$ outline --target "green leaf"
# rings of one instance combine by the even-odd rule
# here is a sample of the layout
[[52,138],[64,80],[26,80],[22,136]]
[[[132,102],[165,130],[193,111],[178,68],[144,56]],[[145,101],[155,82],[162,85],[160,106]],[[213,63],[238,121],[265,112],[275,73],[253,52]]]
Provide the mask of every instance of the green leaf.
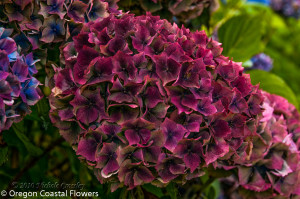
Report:
[[285,98],[296,107],[298,108],[297,98],[289,86],[287,85],[283,79],[274,74],[265,71],[259,70],[252,70],[247,72],[251,77],[251,82],[252,84],[256,84],[260,83],[260,88],[265,91],[270,92],[268,93],[275,94],[281,96]]
[[8,131],[4,131],[3,134],[3,138],[5,142],[6,142],[9,147],[16,147],[22,156],[26,156],[28,154],[26,149],[22,141],[17,137],[15,132],[14,132],[11,127]]
[[208,190],[208,192],[207,197],[211,199],[215,199],[216,197],[216,191],[214,187],[210,187]]
[[16,123],[18,124],[13,124],[12,127],[17,136],[23,143],[29,154],[33,156],[37,156],[41,155],[43,151],[38,147],[31,143],[29,139],[25,134],[24,129],[22,123]]
[[219,180],[215,180],[211,185],[211,186],[214,190],[215,194],[215,197],[214,198],[210,197],[207,198],[217,199],[221,192],[220,181]]
[[237,16],[231,18],[227,21],[219,28],[218,33],[219,39],[222,44],[223,42],[223,55],[231,57],[236,61],[245,61],[251,58],[255,54],[261,51],[262,23],[262,19],[260,15],[251,16],[251,15],[244,14]]
[[144,193],[141,188],[142,187],[138,186],[135,188],[134,197],[134,199],[136,198],[137,199],[145,199],[144,194]]
[[89,170],[85,165],[81,164],[80,167],[79,171],[80,181],[81,182],[84,184],[86,184],[91,181],[92,177]]
[[42,98],[42,99],[38,101],[37,106],[37,108],[39,115],[44,116],[48,116],[49,112],[50,109],[48,100],[46,98]]
[[277,47],[271,46],[266,48],[266,54],[270,55],[273,60],[273,64],[274,66],[272,70],[272,73],[281,77],[288,85],[294,92],[297,96],[298,106],[300,102],[300,98],[298,97],[300,93],[300,85],[299,70],[298,61],[292,59],[282,51],[282,50],[284,46],[279,46]]
[[123,189],[120,195],[120,199],[127,199],[128,197],[128,195],[129,191],[125,189]]
[[171,198],[172,199],[177,199],[177,190],[174,183],[169,183],[167,187],[166,188],[167,191]]
[[164,196],[164,195],[161,189],[151,184],[146,184],[142,186],[145,190],[155,195],[160,198]]
[[201,175],[200,179],[202,183],[202,184],[206,184],[204,183],[209,180],[209,176],[207,172],[202,176]]
[[8,147],[4,147],[2,148],[1,146],[0,151],[0,166],[6,162],[7,160]]
[[36,182],[37,183],[42,181],[45,176],[46,171],[47,173],[48,165],[48,158],[46,157],[44,157],[40,159],[37,164],[32,167],[28,172],[30,175],[31,180],[32,182]]

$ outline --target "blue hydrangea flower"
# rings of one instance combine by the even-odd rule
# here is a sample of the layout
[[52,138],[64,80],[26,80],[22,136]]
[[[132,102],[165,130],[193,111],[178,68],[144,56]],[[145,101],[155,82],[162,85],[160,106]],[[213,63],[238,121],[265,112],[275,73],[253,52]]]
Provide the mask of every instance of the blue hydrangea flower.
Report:
[[12,31],[4,28],[0,27],[0,131],[9,129],[14,122],[18,122],[22,120],[25,115],[30,113],[30,107],[38,102],[42,95],[39,88],[40,82],[31,75],[37,73],[36,69],[35,64],[38,60],[34,60],[32,52],[25,56],[18,53],[16,43],[13,39],[9,37]]
[[263,53],[261,53],[256,55],[251,58],[252,65],[251,69],[257,69],[266,71],[270,71],[273,67],[273,60],[267,55]]

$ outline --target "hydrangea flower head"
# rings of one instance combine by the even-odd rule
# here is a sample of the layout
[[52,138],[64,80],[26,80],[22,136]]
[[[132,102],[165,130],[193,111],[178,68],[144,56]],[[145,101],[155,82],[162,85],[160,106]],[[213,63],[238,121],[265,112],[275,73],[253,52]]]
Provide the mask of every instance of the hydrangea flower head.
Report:
[[9,129],[13,122],[17,122],[21,121],[24,116],[30,112],[30,106],[36,104],[41,97],[41,92],[38,86],[40,85],[39,81],[32,76],[33,74],[37,73],[34,63],[38,61],[33,59],[32,53],[25,56],[23,55],[19,55],[17,51],[17,46],[14,40],[9,37],[12,31],[1,27],[0,30],[0,110],[0,115],[1,119],[0,124],[0,132]]
[[299,195],[300,179],[299,148],[300,116],[295,107],[282,97],[264,92],[264,100],[263,107],[265,110],[260,120],[260,123],[256,130],[256,134],[253,137],[253,143],[251,155],[248,160],[237,166],[238,175],[234,178],[230,177],[227,181],[231,181],[234,179],[238,182],[232,190],[233,192],[228,195],[233,195],[237,192],[241,195],[247,198],[255,197],[256,198],[269,198],[280,197],[288,198]]
[[63,68],[57,68],[54,78],[55,84],[50,100],[52,109],[50,115],[53,122],[60,130],[61,134],[71,143],[77,145],[77,155],[94,168],[95,173],[100,182],[117,182],[117,186],[125,186],[129,188],[156,180],[161,184],[165,184],[174,179],[190,179],[201,175],[204,168],[220,159],[239,162],[237,157],[232,158],[235,153],[247,153],[243,144],[248,136],[254,133],[249,123],[255,126],[256,118],[261,115],[263,99],[260,91],[250,83],[249,75],[244,74],[240,63],[236,63],[221,55],[222,48],[219,43],[207,37],[204,31],[191,32],[185,28],[178,28],[177,26],[150,14],[136,17],[127,13],[119,15],[111,14],[105,18],[84,24],[82,31],[72,41],[61,48]]

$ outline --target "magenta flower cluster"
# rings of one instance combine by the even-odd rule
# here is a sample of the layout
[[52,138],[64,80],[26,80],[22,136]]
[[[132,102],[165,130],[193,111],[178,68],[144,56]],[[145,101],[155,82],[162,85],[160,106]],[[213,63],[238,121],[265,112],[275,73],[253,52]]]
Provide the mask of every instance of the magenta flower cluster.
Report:
[[[298,138],[300,134],[300,117],[298,112],[293,105],[289,104],[287,100],[279,96],[264,93],[265,98],[263,106],[265,110],[257,130],[257,134],[253,138],[253,150],[249,161],[244,164],[248,166],[241,166],[238,168],[239,182],[244,188],[259,192],[268,190],[271,187],[282,196],[290,197],[291,194],[300,195],[300,176],[299,151],[300,147]],[[270,197],[270,198],[274,197],[274,192]]]
[[39,60],[33,60],[33,54],[31,53],[25,56],[23,55],[19,55],[17,51],[17,46],[14,40],[9,37],[12,31],[12,30],[0,28],[0,131],[9,129],[13,122],[18,122],[22,120],[25,115],[30,113],[30,106],[34,105],[42,97],[41,92],[38,87],[40,84],[38,80],[33,77],[33,74],[38,73],[35,67],[35,63]]
[[62,49],[64,68],[56,68],[55,83],[50,100],[52,109],[50,114],[53,124],[58,127],[63,137],[71,143],[79,156],[92,166],[100,182],[111,182],[114,188],[124,185],[131,189],[144,183],[166,184],[172,180],[182,182],[203,175],[203,168],[211,164],[217,167],[217,161],[221,160],[230,164],[239,164],[249,156],[251,142],[248,137],[256,134],[256,129],[262,110],[263,97],[257,86],[253,86],[248,75],[244,73],[240,63],[236,63],[221,55],[222,49],[219,43],[208,38],[204,31],[191,33],[187,28],[180,28],[148,13],[147,15],[135,17],[131,14],[113,15],[98,21],[86,23],[78,36],[73,37],[74,41],[66,44]]
[[227,195],[231,195],[232,199],[236,195],[241,195],[246,198],[252,198],[263,199],[279,197],[280,196],[284,198],[293,198],[293,196],[300,196],[300,165],[299,161],[300,139],[300,116],[295,107],[282,97],[263,92],[265,99],[263,105],[265,110],[256,131],[258,133],[252,137],[252,152],[248,159],[242,164],[237,167],[236,175],[225,180],[228,185],[228,181],[235,185]]

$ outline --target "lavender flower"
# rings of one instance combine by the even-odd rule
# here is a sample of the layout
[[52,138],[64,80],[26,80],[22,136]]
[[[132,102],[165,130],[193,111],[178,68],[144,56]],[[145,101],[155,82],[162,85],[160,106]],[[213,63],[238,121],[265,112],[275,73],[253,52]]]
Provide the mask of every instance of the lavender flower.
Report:
[[250,69],[257,69],[261,70],[270,71],[273,67],[273,60],[267,55],[263,53],[261,53],[256,55],[251,58],[252,66],[251,65]]

